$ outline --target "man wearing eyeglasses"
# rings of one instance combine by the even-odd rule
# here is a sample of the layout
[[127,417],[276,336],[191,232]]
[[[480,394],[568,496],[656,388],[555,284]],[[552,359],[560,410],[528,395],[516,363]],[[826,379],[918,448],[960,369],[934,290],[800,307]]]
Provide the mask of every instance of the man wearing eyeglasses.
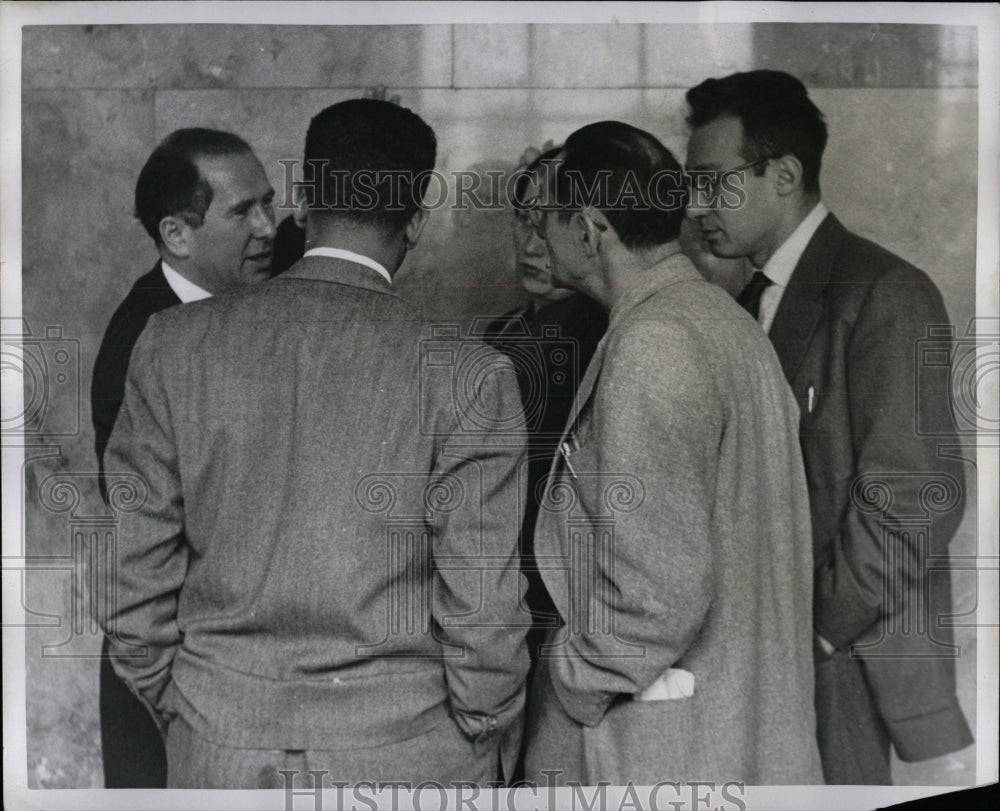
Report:
[[649,133],[613,120],[584,127],[569,137],[547,175],[533,219],[548,247],[554,279],[579,289],[609,310],[609,327],[581,381],[539,511],[534,547],[543,580],[562,623],[542,647],[527,717],[526,777],[532,780],[647,785],[688,780],[761,784],[821,783],[812,694],[810,545],[808,500],[797,435],[798,412],[767,338],[729,296],[703,279],[678,247],[684,199],[667,206],[672,178],[680,190],[680,167],[670,152]]
[[755,71],[705,81],[687,92],[692,130],[686,167],[694,175],[689,213],[715,257],[746,257],[756,271],[738,299],[769,335],[799,405],[801,442],[810,492],[815,566],[814,607],[818,739],[828,784],[890,784],[890,743],[904,761],[921,760],[954,751],[973,741],[956,697],[950,632],[938,620],[951,609],[948,573],[928,576],[928,556],[941,560],[963,514],[962,465],[938,454],[938,444],[950,437],[924,437],[915,431],[915,414],[931,415],[936,425],[952,425],[946,387],[934,389],[916,372],[916,345],[931,326],[947,327],[948,319],[940,294],[925,273],[878,246],[847,231],[821,202],[819,173],[828,132],[822,116],[800,81],[783,72]]

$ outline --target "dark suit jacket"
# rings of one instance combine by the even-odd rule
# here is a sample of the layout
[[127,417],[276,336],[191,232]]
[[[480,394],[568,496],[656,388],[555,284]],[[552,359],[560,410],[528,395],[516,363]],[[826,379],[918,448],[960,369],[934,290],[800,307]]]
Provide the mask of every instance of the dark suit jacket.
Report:
[[[522,567],[528,579],[527,603],[535,616],[537,629],[554,626],[554,609],[535,568],[533,536],[543,480],[549,470],[580,382],[607,327],[608,316],[604,308],[588,296],[577,294],[536,309],[530,306],[518,309],[487,323],[482,330],[483,338],[509,357],[515,368],[526,417],[528,436],[527,487],[523,515],[521,541]],[[534,655],[535,643],[541,641],[537,632],[528,638]]]
[[[115,667],[131,686],[166,717],[177,712],[205,739],[243,747],[294,749],[364,748],[415,738],[413,758],[419,760],[421,746],[436,746],[435,728],[454,723],[479,747],[492,747],[521,714],[528,657],[518,624],[521,589],[516,546],[517,467],[524,453],[523,417],[510,362],[480,342],[430,341],[430,329],[378,274],[352,263],[310,256],[271,282],[154,315],[134,348],[123,406],[107,450],[108,467],[141,475],[150,486],[141,508],[121,516],[117,603],[101,623],[115,622],[121,641],[148,646],[148,657],[114,657]],[[485,360],[495,373],[476,378],[456,395],[452,383],[469,354]],[[112,639],[112,656],[127,652]]]
[[305,251],[305,230],[297,225],[292,215],[289,215],[278,224],[274,242],[272,266],[274,275],[279,275],[289,268],[301,259]]
[[[181,302],[167,282],[159,260],[151,271],[139,278],[113,315],[107,328],[94,365],[91,389],[92,420],[95,430],[95,448],[100,472],[104,473],[104,452],[124,397],[126,375],[132,350],[151,315]],[[103,474],[99,480],[102,496],[106,493]]]
[[770,336],[800,407],[802,448],[810,492],[816,567],[814,617],[817,631],[838,649],[853,645],[855,654],[862,656],[872,693],[900,757],[917,761],[971,744],[971,735],[956,699],[950,631],[937,623],[950,608],[949,572],[928,575],[929,556],[937,556],[934,567],[946,566],[945,552],[963,514],[964,481],[961,463],[937,454],[938,444],[956,444],[953,437],[921,436],[917,420],[952,425],[948,389],[920,370],[918,348],[930,325],[948,325],[948,316],[936,287],[924,273],[882,248],[849,232],[830,214],[821,224],[796,267],[770,329]]

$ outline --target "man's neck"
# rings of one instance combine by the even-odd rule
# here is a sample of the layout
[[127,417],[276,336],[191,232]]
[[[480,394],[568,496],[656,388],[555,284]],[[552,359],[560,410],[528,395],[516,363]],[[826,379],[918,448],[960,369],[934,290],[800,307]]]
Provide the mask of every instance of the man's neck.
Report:
[[602,302],[610,310],[634,289],[652,284],[663,278],[663,271],[660,266],[666,259],[681,253],[680,242],[675,240],[665,244],[638,251],[630,251],[621,246],[606,258],[604,280],[604,298]]
[[748,256],[751,265],[757,270],[763,268],[774,254],[788,239],[812,210],[820,201],[820,197],[817,195],[803,196],[782,209],[775,227],[764,244]]
[[305,247],[307,251],[316,248],[334,248],[352,252],[369,258],[386,268],[390,275],[394,275],[404,258],[406,253],[402,237],[388,239],[385,234],[374,229],[362,227],[323,227],[315,228],[310,220],[307,230]]
[[187,281],[205,290],[212,290],[212,284],[211,280],[206,278],[204,274],[200,272],[198,268],[186,258],[172,255],[168,253],[165,250],[160,252],[161,260]]
[[211,297],[213,292],[192,282],[171,266],[168,260],[161,257],[161,265],[162,273],[169,287],[177,298],[183,303],[188,303]]

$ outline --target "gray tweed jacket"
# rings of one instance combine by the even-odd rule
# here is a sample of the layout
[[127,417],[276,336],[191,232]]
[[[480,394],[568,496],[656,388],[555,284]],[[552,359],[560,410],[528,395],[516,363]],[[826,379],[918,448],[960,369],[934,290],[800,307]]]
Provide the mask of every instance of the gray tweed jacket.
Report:
[[[130,364],[125,400],[107,450],[107,470],[138,473],[149,484],[143,503],[121,518],[116,600],[103,614],[117,670],[164,719],[180,712],[201,737],[233,746],[284,749],[371,747],[416,737],[432,747],[437,725],[456,723],[476,747],[490,747],[520,722],[528,660],[524,638],[529,618],[518,607],[523,588],[517,557],[518,467],[524,454],[523,419],[513,367],[486,344],[434,337],[387,282],[365,267],[311,256],[269,283],[153,316],[137,344]],[[465,375],[469,363],[491,374]]]

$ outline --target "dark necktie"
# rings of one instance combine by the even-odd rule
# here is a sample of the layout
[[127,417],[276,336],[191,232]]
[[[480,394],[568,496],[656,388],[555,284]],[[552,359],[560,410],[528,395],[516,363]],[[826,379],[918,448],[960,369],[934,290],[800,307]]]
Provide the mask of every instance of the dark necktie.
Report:
[[754,319],[758,319],[759,315],[761,297],[766,289],[774,282],[761,271],[755,271],[750,281],[743,289],[737,298],[737,303],[739,304],[751,314]]

